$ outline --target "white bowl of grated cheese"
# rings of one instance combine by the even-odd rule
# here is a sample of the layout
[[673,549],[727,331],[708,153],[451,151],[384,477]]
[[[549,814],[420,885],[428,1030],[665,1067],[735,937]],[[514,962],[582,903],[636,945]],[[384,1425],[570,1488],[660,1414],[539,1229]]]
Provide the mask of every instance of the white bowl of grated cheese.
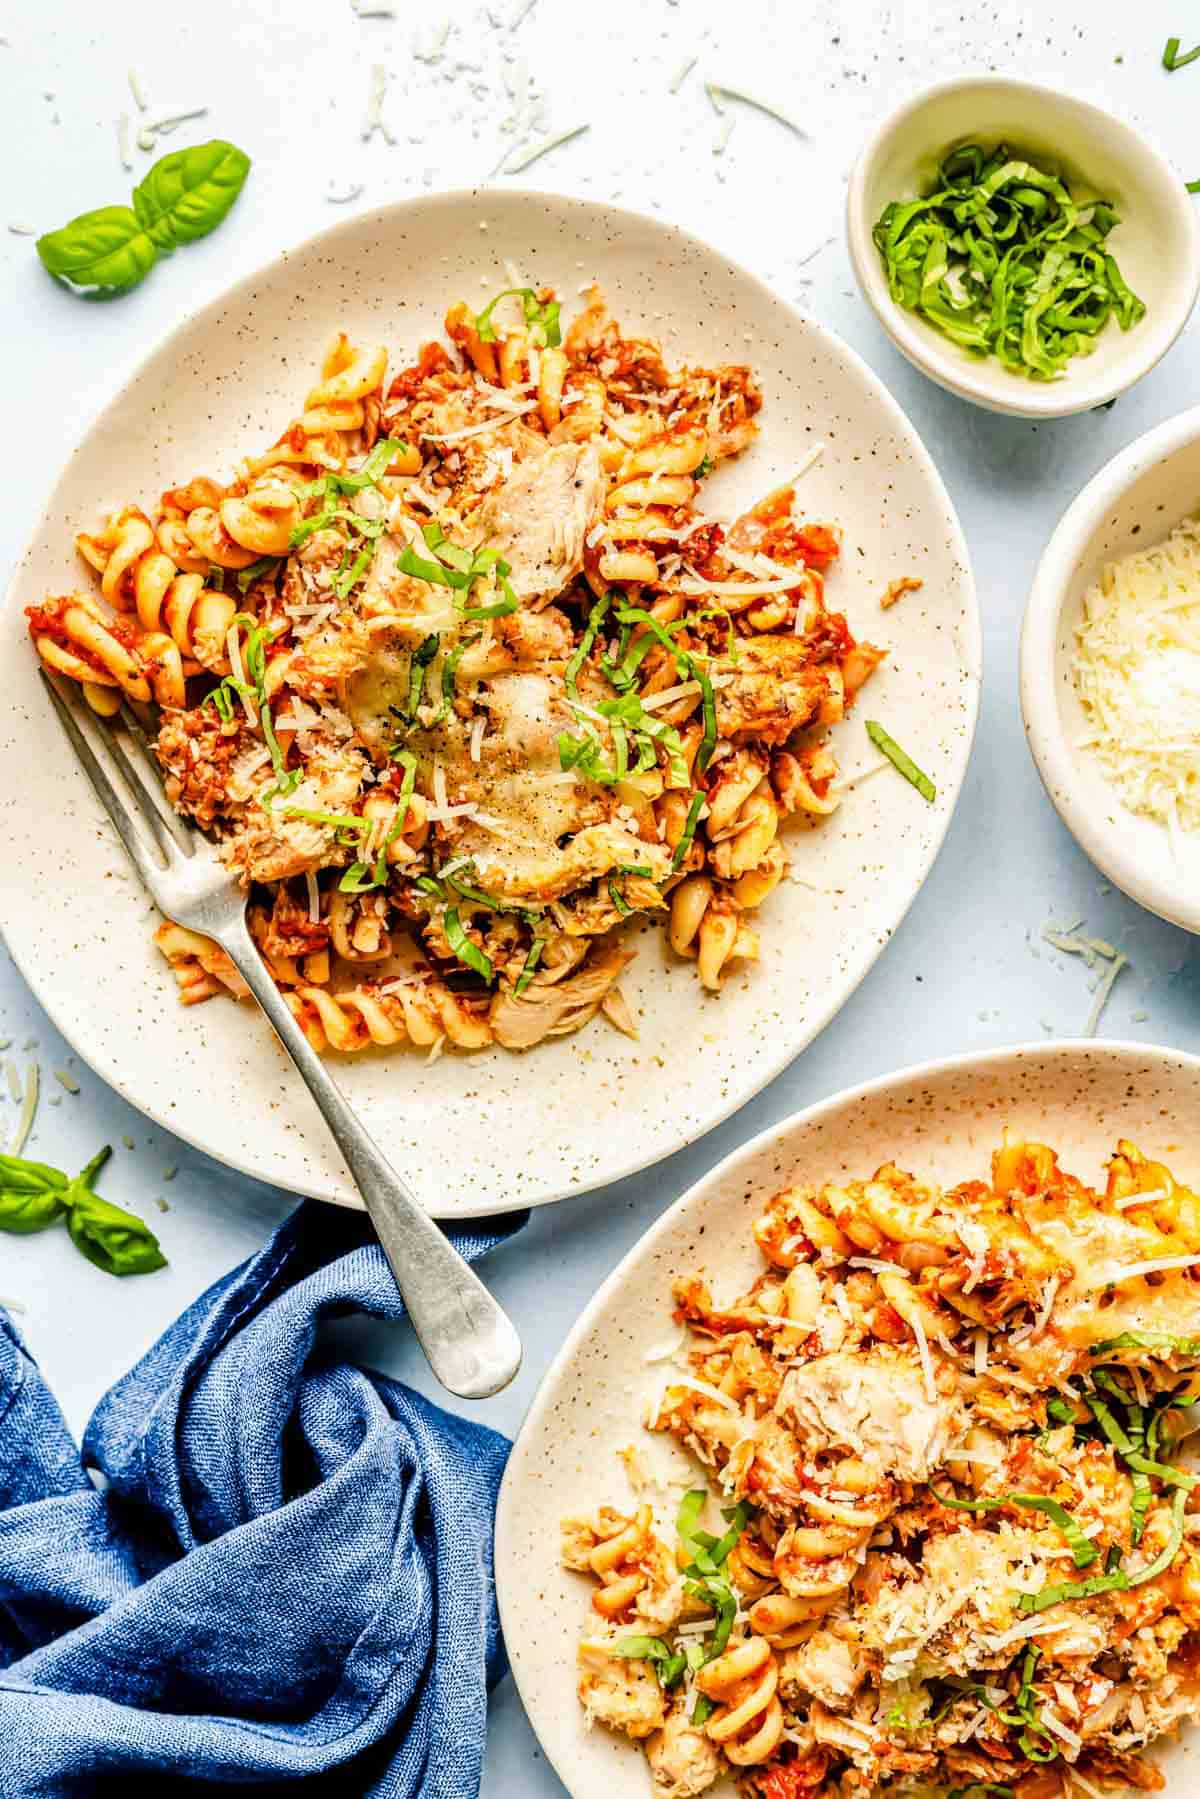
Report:
[[1141,437],[1098,473],[1066,512],[1042,556],[1026,608],[1021,639],[1021,702],[1029,743],[1048,794],[1072,834],[1106,876],[1144,907],[1200,934],[1200,408],[1194,408]]

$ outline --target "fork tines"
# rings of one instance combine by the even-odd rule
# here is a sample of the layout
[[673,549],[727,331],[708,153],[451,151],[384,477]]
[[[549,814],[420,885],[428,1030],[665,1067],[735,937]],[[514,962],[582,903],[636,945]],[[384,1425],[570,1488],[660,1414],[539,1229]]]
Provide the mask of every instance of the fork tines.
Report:
[[41,671],[57,715],[93,787],[146,885],[154,895],[157,876],[173,868],[181,854],[191,858],[195,849],[189,829],[170,808],[162,788],[160,774],[141,724],[127,704],[122,708],[120,729],[106,727],[90,708],[75,682]]

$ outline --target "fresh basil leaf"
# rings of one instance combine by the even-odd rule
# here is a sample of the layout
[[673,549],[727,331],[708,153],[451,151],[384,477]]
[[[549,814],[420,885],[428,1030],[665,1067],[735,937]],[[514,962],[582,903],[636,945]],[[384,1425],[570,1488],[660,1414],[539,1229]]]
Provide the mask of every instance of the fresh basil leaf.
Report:
[[65,1174],[44,1164],[15,1157],[0,1155],[0,1231],[16,1234],[32,1234],[52,1224],[65,1211],[64,1196],[69,1183]]
[[60,229],[38,238],[35,248],[43,265],[52,276],[79,291],[112,295],[127,292],[142,281],[158,259],[158,248],[134,212],[127,206],[111,206],[82,214]]
[[67,1226],[74,1245],[87,1259],[107,1273],[117,1276],[150,1273],[167,1265],[155,1235],[141,1219],[97,1195],[86,1182],[87,1170],[67,1187],[64,1197],[68,1210]]
[[162,253],[207,235],[221,223],[242,190],[251,162],[242,150],[220,139],[168,154],[157,161],[134,190],[132,203],[139,222]]

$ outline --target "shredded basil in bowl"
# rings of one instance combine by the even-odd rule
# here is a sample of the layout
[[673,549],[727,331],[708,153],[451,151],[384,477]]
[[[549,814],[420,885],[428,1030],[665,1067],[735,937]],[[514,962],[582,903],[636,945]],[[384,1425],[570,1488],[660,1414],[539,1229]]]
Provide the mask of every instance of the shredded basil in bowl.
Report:
[[1111,200],[1077,200],[1060,176],[1003,144],[990,151],[972,142],[952,149],[942,160],[930,190],[915,200],[890,202],[872,229],[893,301],[917,315],[972,356],[994,356],[1014,374],[1041,382],[1061,379],[1071,358],[1090,353],[1111,318],[1125,331],[1145,317],[1145,304],[1128,286],[1105,242],[1120,219]]

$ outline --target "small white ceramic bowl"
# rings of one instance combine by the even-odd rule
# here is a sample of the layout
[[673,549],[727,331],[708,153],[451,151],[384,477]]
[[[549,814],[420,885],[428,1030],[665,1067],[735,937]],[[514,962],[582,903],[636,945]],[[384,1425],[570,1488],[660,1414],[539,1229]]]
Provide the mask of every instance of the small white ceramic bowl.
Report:
[[1179,415],[1139,438],[1094,477],[1066,512],[1043,553],[1025,610],[1020,651],[1021,703],[1028,740],[1047,792],[1067,827],[1104,874],[1138,903],[1182,927],[1200,934],[1200,844],[1173,845],[1165,826],[1128,811],[1088,750],[1076,746],[1088,726],[1070,671],[1084,594],[1109,560],[1162,541],[1182,519],[1200,507],[1200,406]]
[[[886,117],[861,151],[850,180],[847,205],[848,244],[859,286],[893,342],[910,361],[948,391],[993,411],[1029,418],[1061,417],[1099,406],[1125,391],[1157,364],[1186,324],[1200,287],[1200,223],[1182,177],[1140,134],[1114,116],[1065,92],[1003,76],[983,75],[948,81],[923,90]],[[1121,221],[1107,240],[1128,284],[1146,302],[1146,317],[1126,333],[1110,320],[1091,355],[1073,359],[1061,380],[1045,384],[1008,371],[995,357],[976,358],[892,300],[871,230],[889,201],[912,199],[929,189],[941,159],[952,146],[973,140],[990,149],[1000,142],[1057,160],[1071,177],[1115,202]]]

